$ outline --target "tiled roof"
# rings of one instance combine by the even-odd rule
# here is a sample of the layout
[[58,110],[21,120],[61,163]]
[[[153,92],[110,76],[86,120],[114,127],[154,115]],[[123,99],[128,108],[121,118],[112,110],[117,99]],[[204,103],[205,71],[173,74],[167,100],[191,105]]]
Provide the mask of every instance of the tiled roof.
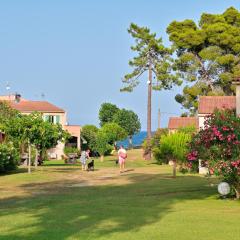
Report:
[[168,125],[169,130],[170,129],[177,129],[182,127],[186,127],[193,126],[197,128],[198,128],[198,118],[194,117],[170,117]]
[[31,112],[35,112],[35,111],[39,112],[50,113],[62,113],[66,112],[62,109],[46,101],[32,101],[24,100],[26,101],[21,101],[18,103],[17,103],[13,101],[8,101],[9,105],[14,109],[15,109],[21,112],[27,112],[25,113]]
[[235,109],[236,107],[236,97],[234,96],[202,96],[199,101],[198,112],[200,114],[209,114],[213,113],[215,109]]

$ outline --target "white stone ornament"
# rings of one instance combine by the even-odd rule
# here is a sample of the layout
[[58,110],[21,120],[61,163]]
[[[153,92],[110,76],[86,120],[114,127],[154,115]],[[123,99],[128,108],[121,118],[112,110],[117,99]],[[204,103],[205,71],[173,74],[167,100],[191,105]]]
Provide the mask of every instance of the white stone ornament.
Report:
[[230,187],[228,183],[226,182],[221,182],[218,186],[218,192],[222,195],[224,196],[229,194],[230,192]]

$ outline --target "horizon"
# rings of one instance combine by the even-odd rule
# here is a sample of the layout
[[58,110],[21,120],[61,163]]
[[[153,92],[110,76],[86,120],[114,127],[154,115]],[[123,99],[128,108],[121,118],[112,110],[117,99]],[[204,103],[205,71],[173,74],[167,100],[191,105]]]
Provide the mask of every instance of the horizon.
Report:
[[[120,108],[130,109],[137,113],[141,121],[142,127],[141,131],[146,131],[147,89],[147,78],[143,74],[141,85],[131,93],[119,93],[122,86],[121,79],[126,73],[132,71],[127,62],[134,56],[130,49],[134,42],[126,30],[132,21],[141,26],[147,26],[152,32],[156,32],[158,37],[162,36],[164,45],[169,45],[168,37],[165,31],[169,23],[175,20],[193,19],[197,21],[203,12],[214,13],[221,13],[231,6],[239,9],[239,2],[235,0],[193,1],[188,0],[182,1],[174,0],[162,3],[156,0],[144,1],[123,1],[115,3],[104,0],[100,2],[96,1],[50,1],[32,2],[25,0],[20,2],[12,0],[2,3],[0,8],[1,28],[2,35],[0,49],[1,53],[0,58],[1,69],[0,76],[0,95],[6,95],[17,92],[24,98],[31,100],[45,100],[68,111],[68,122],[74,125],[78,124],[82,125],[91,124],[98,126],[98,111],[102,103],[109,102],[115,104]],[[182,87],[176,87],[169,91],[153,92],[152,113],[152,132],[157,128],[158,119],[158,108],[161,108],[161,127],[167,126],[169,116],[178,116],[184,111],[174,98],[176,94],[181,92]]]

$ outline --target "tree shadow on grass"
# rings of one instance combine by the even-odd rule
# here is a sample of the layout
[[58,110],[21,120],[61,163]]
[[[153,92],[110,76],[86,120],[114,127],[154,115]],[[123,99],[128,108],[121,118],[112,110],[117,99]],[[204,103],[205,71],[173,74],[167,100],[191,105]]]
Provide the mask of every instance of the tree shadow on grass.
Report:
[[[72,187],[77,181],[58,181],[49,183],[33,184],[27,184],[20,186],[29,192],[29,196],[8,198],[0,201],[0,219],[8,219],[9,225],[4,227],[5,231],[0,231],[0,239],[24,240],[39,239],[56,239],[61,240],[70,238],[77,239],[107,239],[112,233],[121,233],[137,231],[142,227],[154,223],[172,211],[173,205],[178,202],[191,199],[200,200],[215,194],[215,189],[210,187],[206,179],[196,176],[183,176],[173,179],[168,176],[161,174],[141,174],[133,173],[128,176],[129,183],[124,185],[116,186],[109,185],[101,186],[88,186],[88,181],[78,187]],[[14,219],[14,225],[11,224],[11,219]],[[45,194],[41,194],[41,190],[45,190]],[[40,194],[32,194],[39,190]]]

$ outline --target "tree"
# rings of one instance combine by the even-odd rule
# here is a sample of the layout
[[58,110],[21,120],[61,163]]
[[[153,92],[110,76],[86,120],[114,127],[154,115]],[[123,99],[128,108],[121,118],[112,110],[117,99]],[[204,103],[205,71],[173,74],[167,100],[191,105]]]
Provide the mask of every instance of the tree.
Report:
[[101,131],[105,133],[108,139],[108,143],[111,145],[116,145],[116,142],[124,139],[128,136],[128,132],[127,134],[126,130],[121,127],[116,123],[105,123],[101,129]]
[[81,134],[83,138],[87,141],[87,146],[84,147],[87,148],[89,149],[92,150],[95,148],[96,142],[97,134],[99,130],[96,126],[92,125],[86,125],[84,126],[83,126]]
[[[29,172],[31,172],[31,150],[32,144],[38,152],[39,150],[40,154],[41,154],[48,149],[56,146],[59,141],[63,141],[69,136],[67,132],[65,132],[59,124],[53,124],[49,122],[43,120],[41,114],[37,113],[34,113],[29,115],[21,115],[21,114],[14,118],[9,119],[4,126],[4,130],[7,136],[8,141],[13,142],[16,147],[20,149],[28,146],[29,156],[29,160],[28,164],[29,168]],[[34,160],[37,161],[37,158]],[[37,152],[36,158],[38,154]]]
[[121,108],[114,116],[114,117],[113,121],[123,128],[127,133],[129,137],[129,142],[130,148],[132,145],[132,139],[133,135],[139,132],[141,128],[141,124],[137,114],[130,110],[122,109]]
[[163,135],[160,140],[160,146],[159,150],[160,150],[161,157],[173,161],[173,177],[176,177],[176,170],[177,164],[181,164],[187,161],[186,157],[188,150],[188,145],[191,140],[191,136],[189,133],[181,132],[177,132],[169,135]]
[[97,151],[100,155],[101,162],[103,161],[105,153],[106,154],[111,148],[112,150],[111,144],[110,146],[108,142],[109,140],[107,134],[101,130],[99,130],[96,137],[96,142],[93,150]]
[[102,127],[105,123],[113,122],[113,117],[119,110],[119,109],[116,105],[109,103],[103,103],[100,108],[99,113],[100,126]]
[[192,20],[186,20],[178,22],[174,21],[167,27],[167,32],[175,50],[176,58],[174,65],[174,68],[178,73],[182,80],[186,80],[189,84],[184,87],[183,94],[178,94],[175,98],[184,108],[188,109],[191,115],[195,114],[198,107],[198,100],[199,96],[210,95],[234,95],[234,89],[231,83],[233,78],[239,75],[240,71],[240,37],[240,13],[235,8],[231,7],[226,10],[223,14],[213,14],[203,13],[198,25]]
[[230,184],[233,189],[235,190],[237,199],[240,199],[240,163],[239,159],[240,151],[240,118],[236,116],[234,112],[230,110],[226,110],[222,111],[217,111],[209,117],[205,119],[204,128],[199,131],[193,138],[190,145],[190,150],[188,155],[189,165],[191,167],[196,164],[198,164],[198,159],[205,160],[205,164],[210,170],[210,174],[214,174]]
[[[151,33],[149,28],[144,27],[140,27],[132,23],[128,30],[129,33],[135,40],[136,45],[131,47],[132,50],[137,53],[136,57],[129,61],[129,65],[135,69],[131,73],[124,76],[123,82],[126,86],[120,90],[125,91],[131,92],[139,83],[139,78],[144,72],[148,71],[148,87],[147,122],[147,138],[150,143],[151,136],[151,103],[152,89],[158,90],[165,89],[170,89],[174,83],[179,83],[177,76],[172,75],[171,68],[171,50],[163,45],[161,38],[157,38],[155,33]],[[157,76],[156,77],[156,83],[153,83],[153,75]],[[151,158],[151,151],[147,157],[147,159]]]

